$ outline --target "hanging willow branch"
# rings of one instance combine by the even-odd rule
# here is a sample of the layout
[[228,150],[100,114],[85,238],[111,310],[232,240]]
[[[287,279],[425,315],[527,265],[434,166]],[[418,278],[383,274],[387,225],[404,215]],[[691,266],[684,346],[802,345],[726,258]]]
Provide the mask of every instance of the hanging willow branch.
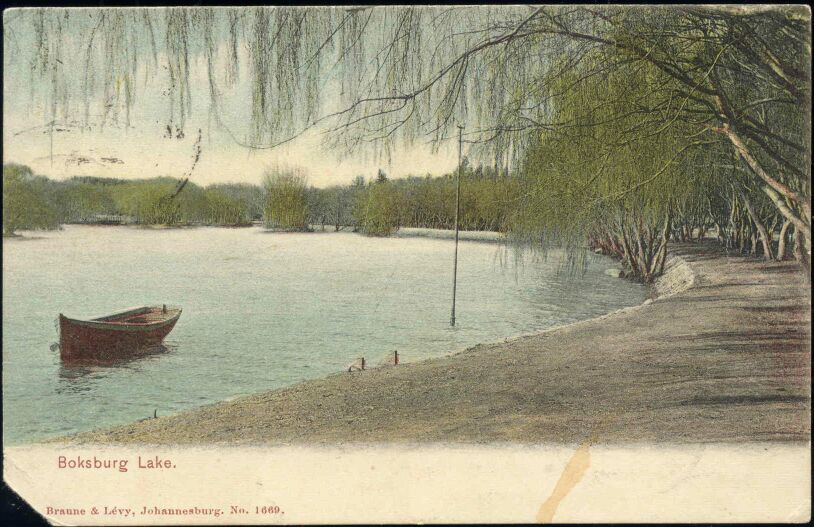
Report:
[[[810,193],[808,149],[803,146],[811,123],[797,107],[809,105],[810,39],[807,13],[793,7],[772,9],[592,7],[469,6],[437,7],[398,6],[346,8],[310,7],[24,10],[5,18],[7,40],[15,50],[7,70],[31,75],[31,98],[50,110],[44,121],[75,120],[78,107],[85,130],[110,125],[129,127],[137,101],[150,100],[139,93],[159,89],[167,111],[157,118],[171,129],[170,137],[181,137],[199,98],[207,100],[211,121],[231,139],[249,148],[274,148],[312,129],[326,132],[325,144],[347,152],[364,148],[379,156],[387,156],[395,147],[421,141],[438,146],[448,139],[456,124],[465,124],[472,155],[505,169],[513,165],[541,131],[570,125],[579,134],[597,123],[551,122],[562,98],[623,67],[645,72],[649,95],[627,109],[642,116],[618,138],[621,146],[658,120],[664,127],[691,123],[697,131],[728,125],[746,140],[765,170],[779,170],[785,186],[807,197]],[[557,81],[566,76],[573,80],[568,86]],[[722,100],[731,111],[719,111]]]

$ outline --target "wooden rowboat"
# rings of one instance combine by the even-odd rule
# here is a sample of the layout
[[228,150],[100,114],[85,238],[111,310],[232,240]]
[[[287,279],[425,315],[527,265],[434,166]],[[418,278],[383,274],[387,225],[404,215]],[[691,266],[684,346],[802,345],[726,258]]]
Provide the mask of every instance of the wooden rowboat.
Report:
[[61,359],[66,362],[87,361],[109,362],[128,357],[143,348],[159,344],[174,327],[181,314],[182,309],[164,306],[146,306],[98,318],[87,320],[72,319],[59,314],[60,348]]

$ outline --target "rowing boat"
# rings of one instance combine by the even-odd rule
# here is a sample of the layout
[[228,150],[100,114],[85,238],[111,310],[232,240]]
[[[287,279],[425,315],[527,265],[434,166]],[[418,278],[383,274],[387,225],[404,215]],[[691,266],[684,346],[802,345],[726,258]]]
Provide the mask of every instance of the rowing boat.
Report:
[[162,306],[145,306],[102,317],[86,320],[69,318],[60,313],[59,318],[60,344],[60,355],[63,362],[86,361],[114,361],[128,356],[146,347],[160,344],[174,327],[181,314],[181,308]]

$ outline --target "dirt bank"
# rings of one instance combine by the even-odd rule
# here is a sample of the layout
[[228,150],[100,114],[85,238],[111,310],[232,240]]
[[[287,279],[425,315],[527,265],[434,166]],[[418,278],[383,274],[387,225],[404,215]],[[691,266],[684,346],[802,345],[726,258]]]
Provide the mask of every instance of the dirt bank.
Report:
[[794,263],[765,263],[740,257],[727,257],[715,245],[676,246],[669,274],[655,288],[663,296],[644,305],[595,319],[502,343],[484,345],[446,357],[362,372],[342,373],[290,387],[110,429],[80,434],[63,440],[80,443],[194,443],[271,444],[355,442],[517,442],[521,443],[580,442],[590,435],[605,443],[651,442],[680,443],[779,441],[805,441],[809,440],[810,384],[810,290]]

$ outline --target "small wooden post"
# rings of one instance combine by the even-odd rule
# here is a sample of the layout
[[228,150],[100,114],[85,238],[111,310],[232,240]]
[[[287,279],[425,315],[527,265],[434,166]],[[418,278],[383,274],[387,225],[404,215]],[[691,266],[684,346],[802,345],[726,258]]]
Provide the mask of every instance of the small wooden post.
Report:
[[394,365],[398,365],[399,363],[399,357],[398,352],[396,349],[394,352]]
[[363,356],[361,359],[361,369],[364,370],[365,370],[365,359]]

